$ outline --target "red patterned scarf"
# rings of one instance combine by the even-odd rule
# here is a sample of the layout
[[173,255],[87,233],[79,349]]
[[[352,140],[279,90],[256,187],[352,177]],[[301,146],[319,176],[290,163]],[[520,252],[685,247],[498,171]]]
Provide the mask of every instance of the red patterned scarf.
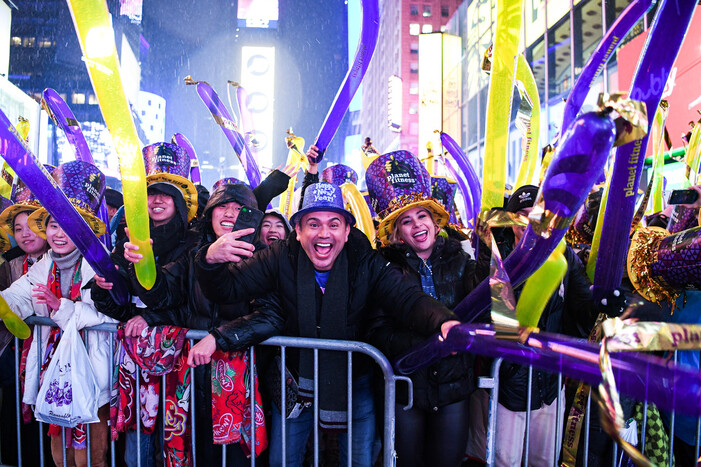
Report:
[[[250,394],[248,390],[251,375],[248,352],[227,352],[217,351],[213,354],[211,363],[213,439],[215,444],[228,444],[239,442],[247,455],[251,454],[251,419]],[[261,398],[259,391],[257,374],[254,374],[255,408],[255,453],[256,457],[266,448],[268,444]]]
[[[65,428],[66,448],[86,449],[87,445],[86,428],[85,424],[80,424],[74,428]],[[52,327],[49,336],[46,350],[40,373],[40,385],[43,380],[44,374],[52,359],[61,336],[59,327]],[[76,263],[72,277],[69,295],[70,300],[74,302],[81,300],[80,286],[82,281],[80,268],[82,261],[82,257],[79,257]],[[52,293],[58,298],[62,298],[60,271],[56,263],[52,263],[47,282],[47,286]],[[61,427],[57,425],[51,424],[48,431],[50,437],[61,436]]]
[[119,432],[136,428],[136,416],[135,401],[137,365],[141,368],[139,372],[142,431],[152,434],[160,404],[160,376],[165,375],[165,402],[164,457],[167,466],[187,466],[191,463],[189,422],[188,418],[190,395],[190,368],[186,365],[190,342],[185,339],[187,329],[171,326],[147,327],[147,334],[138,338],[126,337],[121,326],[118,332],[115,353],[115,374],[113,380],[113,398],[111,402],[112,438],[116,439]]
[[[20,361],[20,373],[19,377],[21,394],[24,394],[26,371],[26,366],[28,354],[33,340],[33,330],[34,326],[29,326],[32,332],[29,338],[23,340]],[[32,411],[30,405],[23,403],[21,405],[23,422],[27,424],[31,422]],[[27,274],[31,265],[29,261],[29,255],[25,254],[22,267],[23,275]]]

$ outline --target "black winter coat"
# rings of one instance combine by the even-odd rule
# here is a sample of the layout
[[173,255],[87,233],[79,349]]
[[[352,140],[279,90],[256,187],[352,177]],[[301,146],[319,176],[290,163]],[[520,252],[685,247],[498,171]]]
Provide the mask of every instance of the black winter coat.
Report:
[[[268,307],[263,307],[252,314],[229,323],[226,330],[217,329],[212,332],[221,348],[227,351],[239,350],[256,344],[273,335],[300,336],[297,303],[297,261],[300,254],[305,254],[293,231],[285,242],[276,242],[269,248],[239,263],[209,265],[205,259],[208,245],[203,247],[197,254],[195,270],[202,291],[210,300],[221,303],[233,303],[266,296],[274,302]],[[353,227],[345,246],[348,262],[348,314],[342,338],[352,340],[362,340],[367,325],[369,305],[378,303],[393,311],[394,315],[405,320],[407,328],[426,337],[438,331],[442,323],[455,317],[452,312],[423,292],[420,286],[405,281],[399,268],[388,263],[372,248],[364,234]],[[275,299],[270,298],[273,292]]]
[[[539,329],[581,338],[587,338],[599,312],[594,303],[589,281],[583,265],[573,250],[568,246],[565,252],[568,267],[567,272],[560,286],[548,301],[538,324]],[[499,403],[512,411],[526,411],[527,396],[528,367],[504,361],[501,366],[499,388]],[[557,374],[533,369],[531,409],[537,409],[554,401],[558,393]],[[514,291],[516,295],[520,294],[522,286]]]
[[[449,356],[430,366],[418,370],[410,375],[413,383],[414,406],[424,410],[430,410],[465,399],[475,389],[473,369],[475,356],[465,353]],[[439,301],[449,308],[455,307],[482,279],[476,275],[476,263],[461,247],[458,240],[439,237],[434,246],[433,251],[429,259],[436,293]],[[425,340],[424,336],[405,328],[403,320],[395,320],[381,308],[377,306],[373,311],[373,316],[368,331],[368,341],[392,360]],[[401,267],[404,280],[421,287],[421,279],[418,271],[422,261],[407,245],[393,245],[380,250],[385,259]],[[404,384],[397,387],[397,399],[399,403],[408,403],[408,398]],[[485,312],[484,321],[489,323],[489,315]]]

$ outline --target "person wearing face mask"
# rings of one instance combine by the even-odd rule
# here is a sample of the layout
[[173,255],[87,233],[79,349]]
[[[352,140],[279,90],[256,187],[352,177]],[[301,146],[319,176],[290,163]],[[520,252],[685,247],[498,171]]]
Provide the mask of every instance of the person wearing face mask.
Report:
[[[39,208],[30,215],[27,221],[31,229],[41,237],[45,237],[51,249],[29,271],[1,293],[13,312],[24,318],[32,315],[49,316],[60,326],[38,335],[35,327],[31,348],[27,355],[25,389],[23,397],[23,403],[34,405],[39,387],[39,371],[45,371],[51,359],[51,353],[47,354],[47,348],[55,347],[60,339],[60,330],[73,321],[78,330],[103,323],[110,323],[115,321],[95,310],[88,284],[95,273],[70,238],[44,208]],[[107,462],[109,403],[111,384],[107,369],[110,364],[110,350],[108,333],[94,331],[86,336],[88,353],[100,391],[98,402],[100,422],[80,426],[66,432],[66,460],[69,465],[87,465],[86,443],[87,430],[89,426],[91,444],[90,461],[93,466],[104,466]],[[74,161],[60,165],[52,174],[58,185],[86,221],[96,235],[105,234],[106,226],[95,215],[104,191],[105,181],[104,175],[93,165],[82,161]],[[62,430],[57,426],[51,425],[49,432],[53,461],[59,466],[63,466]],[[45,356],[43,361],[38,360],[37,353]]]
[[[439,234],[450,218],[442,204],[431,197],[431,178],[423,166],[410,152],[399,151],[377,157],[366,170],[366,180],[371,201],[380,218],[377,237],[383,246],[380,251],[384,258],[401,269],[405,281],[414,284],[449,308],[454,308],[483,278],[477,277],[475,261],[463,250],[459,241]],[[413,385],[413,407],[407,411],[408,395],[404,388],[398,387],[396,413],[396,439],[397,461],[399,466],[416,466],[427,465],[458,466],[462,463],[468,432],[468,397],[475,388],[473,371],[474,357],[466,353],[445,358],[410,375]],[[367,333],[368,341],[392,360],[424,340],[423,335],[410,327],[402,317],[394,316],[383,307],[374,307]]]

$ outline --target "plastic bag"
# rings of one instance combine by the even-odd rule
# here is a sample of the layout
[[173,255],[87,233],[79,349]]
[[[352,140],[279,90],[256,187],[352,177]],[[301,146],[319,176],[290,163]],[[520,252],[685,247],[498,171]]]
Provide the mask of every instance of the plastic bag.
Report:
[[48,366],[38,393],[35,411],[35,416],[39,421],[72,428],[82,423],[89,423],[98,422],[98,401],[100,390],[88,355],[84,344],[76,328],[75,321],[72,319],[64,331],[51,361]]

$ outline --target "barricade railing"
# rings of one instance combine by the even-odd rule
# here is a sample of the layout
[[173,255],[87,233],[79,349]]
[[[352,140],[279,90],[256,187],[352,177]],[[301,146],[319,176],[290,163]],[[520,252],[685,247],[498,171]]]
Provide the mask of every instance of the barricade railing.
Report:
[[[282,465],[286,465],[286,419],[284,413],[286,402],[286,383],[285,379],[286,353],[287,348],[310,349],[313,353],[314,382],[313,419],[313,457],[315,466],[319,466],[319,408],[318,389],[319,367],[319,350],[341,352],[347,352],[347,397],[348,403],[347,454],[348,466],[352,466],[353,396],[353,354],[363,354],[374,360],[382,373],[384,394],[382,445],[382,465],[389,467],[396,464],[396,453],[394,449],[396,381],[400,380],[408,383],[409,409],[412,404],[412,387],[410,378],[395,375],[387,358],[373,346],[362,342],[278,336],[267,339],[259,345],[279,347],[281,363],[280,382],[281,391]],[[21,347],[19,339],[15,338],[15,388],[17,419],[17,451],[19,467],[23,466],[21,426],[22,422],[21,409],[22,396],[20,392],[19,373]],[[114,337],[119,325],[108,323],[82,329],[87,347],[88,333],[97,332],[109,332],[110,360],[109,368],[104,369],[94,368],[95,371],[109,371],[110,399],[114,396],[112,386],[114,370]],[[192,465],[196,466],[197,461],[195,416],[196,398],[194,371],[189,373],[191,389],[189,411],[190,417]],[[38,372],[42,363],[41,346],[43,328],[57,326],[50,318],[33,316],[26,319],[27,324],[35,325],[38,354]],[[140,379],[137,368],[136,387],[136,463],[141,467],[141,426]],[[246,384],[250,398],[249,410],[255,411],[255,378],[255,346],[248,350],[250,357],[250,376]],[[256,466],[255,441],[257,423],[255,414],[251,413],[250,443],[252,450],[250,465]],[[185,334],[191,345],[208,335],[208,331],[190,330]],[[43,424],[39,421],[40,463],[41,467],[45,466]],[[159,410],[163,413],[165,405],[165,374],[162,379]],[[117,465],[115,444],[110,435],[110,465]],[[87,430],[87,466],[91,465],[91,450],[90,430]],[[62,430],[63,461],[66,466],[66,452],[65,431]],[[222,445],[222,465],[226,465],[226,445]],[[161,417],[164,424],[165,417]]]
[[[493,360],[490,377],[479,377],[478,387],[489,391],[488,418],[485,458],[487,467],[496,465],[495,455],[496,451],[497,418],[499,387],[499,375],[503,358],[498,358]],[[562,373],[558,373],[558,391],[556,401],[556,408],[557,418],[555,440],[554,467],[560,466],[564,431],[564,423],[568,414],[562,410],[565,408],[563,378]],[[528,366],[527,404],[523,451],[522,465],[529,466],[529,449],[533,366]],[[590,391],[586,401],[586,407],[582,429],[582,441],[580,449],[582,453],[582,465],[589,466],[589,437],[590,429],[592,396]],[[645,454],[648,417],[648,401],[642,401],[642,422],[637,446],[641,453]],[[669,467],[674,465],[675,412],[671,412],[669,416],[669,444],[668,449]],[[701,417],[699,417],[696,424],[694,454],[694,459],[699,459],[701,439]],[[612,456],[610,465],[620,467],[623,454],[616,443],[612,441]],[[677,350],[673,355],[673,362],[677,364]],[[682,465],[677,460],[676,465]]]

